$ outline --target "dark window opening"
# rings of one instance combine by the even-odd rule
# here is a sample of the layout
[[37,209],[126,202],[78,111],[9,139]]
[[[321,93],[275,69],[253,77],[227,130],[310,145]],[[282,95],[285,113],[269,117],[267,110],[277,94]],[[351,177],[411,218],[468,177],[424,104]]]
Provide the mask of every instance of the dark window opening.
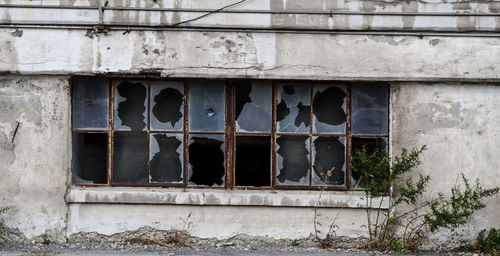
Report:
[[107,184],[108,152],[108,134],[102,133],[73,133],[73,153],[72,168],[73,174],[72,179],[74,184]]
[[[356,137],[352,137],[352,152],[359,149],[365,149],[368,154],[372,154],[376,148],[386,151],[388,150],[387,146],[387,142],[385,138],[372,138]],[[359,172],[352,168],[351,180],[351,184],[353,188],[361,188],[361,186],[367,184],[369,180],[368,177],[363,177],[360,172]]]
[[192,136],[190,140],[191,142],[189,146],[189,163],[191,166],[191,173],[189,181],[195,185],[218,186],[223,185],[224,181],[224,144],[223,137],[216,136],[215,138],[210,138],[207,136]]
[[263,187],[271,185],[271,140],[270,136],[236,136],[236,151],[235,168],[236,186],[248,186]]

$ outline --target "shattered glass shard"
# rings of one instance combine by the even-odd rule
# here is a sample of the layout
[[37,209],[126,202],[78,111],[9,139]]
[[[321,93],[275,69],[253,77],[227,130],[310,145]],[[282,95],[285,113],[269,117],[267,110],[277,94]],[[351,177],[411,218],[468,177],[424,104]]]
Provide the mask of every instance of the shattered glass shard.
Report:
[[210,118],[214,116],[215,114],[214,110],[212,109],[214,108],[210,108],[205,111],[206,115]]

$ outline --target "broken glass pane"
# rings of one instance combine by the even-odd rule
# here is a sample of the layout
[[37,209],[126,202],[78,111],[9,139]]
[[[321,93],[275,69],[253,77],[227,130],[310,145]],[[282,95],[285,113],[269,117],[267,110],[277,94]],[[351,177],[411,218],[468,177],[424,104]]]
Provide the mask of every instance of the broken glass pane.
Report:
[[189,123],[190,131],[216,131],[220,132],[224,130],[225,111],[224,104],[225,93],[224,92],[224,81],[208,80],[194,80],[190,82],[189,89]]
[[147,122],[147,110],[146,106],[147,96],[147,82],[133,81],[122,81],[117,83],[115,90],[115,99],[114,122],[114,128],[117,130],[145,130]]
[[184,90],[183,83],[179,81],[153,81],[151,84],[151,97],[150,104],[151,114],[150,112],[151,120],[151,129],[154,130],[179,131],[183,130],[184,100]]
[[72,170],[72,180],[73,184],[106,184],[107,180],[108,138],[108,133],[73,133],[72,142],[73,147]]
[[119,182],[142,183],[148,182],[148,135],[144,132],[114,132],[114,139],[113,166],[113,182]]
[[345,185],[345,137],[319,137],[315,136],[313,140],[313,157],[314,161],[313,166],[313,171],[312,185]]
[[151,145],[150,154],[150,170],[151,182],[168,182],[170,183],[183,181],[183,170],[182,166],[183,152],[183,134],[178,134],[156,133],[150,135],[150,147]]
[[271,90],[272,88],[270,82],[266,81],[259,81],[241,80],[237,82],[236,89],[236,130],[239,132],[271,132]]
[[[352,137],[351,142],[353,155],[356,150],[365,148],[368,154],[372,154],[376,148],[380,148],[387,152],[388,148],[387,138],[368,138]],[[360,172],[359,172],[352,168],[351,181],[351,186],[354,188],[360,188],[368,182],[367,177],[362,177]]]
[[384,135],[388,133],[388,83],[353,83],[351,88],[352,94],[352,134],[369,134]]
[[108,79],[84,77],[79,77],[72,80],[72,102],[73,124],[73,129],[101,130],[107,130],[109,121],[108,115],[109,83]]
[[271,140],[270,136],[236,136],[236,150],[235,173],[236,186],[254,186],[258,187],[263,186],[271,186]]
[[224,153],[224,135],[191,135],[189,142],[189,184],[192,185],[220,186],[224,185],[225,160]]
[[279,85],[277,112],[277,124],[279,132],[298,133],[310,133],[310,86],[306,84],[291,84],[287,83]]
[[346,128],[347,113],[346,112],[346,100],[345,85],[341,84],[331,85],[322,85],[314,85],[313,108],[314,133],[318,133],[345,134]]
[[309,169],[310,165],[309,156],[309,142],[310,140],[308,136],[299,136],[283,135],[277,137],[277,184],[284,184],[288,185],[292,184],[297,185],[309,185]]

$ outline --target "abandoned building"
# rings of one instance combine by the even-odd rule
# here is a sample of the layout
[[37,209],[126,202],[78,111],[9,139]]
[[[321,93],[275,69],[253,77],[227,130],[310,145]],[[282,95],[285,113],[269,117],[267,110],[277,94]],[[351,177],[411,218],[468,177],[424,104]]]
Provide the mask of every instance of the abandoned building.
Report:
[[[15,206],[0,216],[4,224],[24,242],[46,237],[61,242],[90,234],[113,235],[145,228],[160,230],[184,230],[194,237],[225,239],[238,235],[276,239],[297,239],[310,237],[314,232],[315,208],[322,213],[317,220],[326,224],[337,215],[338,237],[366,237],[365,199],[358,186],[360,175],[352,170],[350,161],[353,149],[380,143],[393,156],[403,149],[427,145],[421,164],[413,173],[431,175],[431,183],[426,196],[448,193],[461,173],[489,187],[500,185],[500,102],[500,1],[462,0],[395,1],[391,0],[223,0],[211,1],[189,0],[0,0],[0,206]],[[485,200],[487,206],[456,231],[439,231],[430,238],[437,244],[473,239],[479,230],[500,226],[500,195]],[[328,225],[318,227],[325,232]]]

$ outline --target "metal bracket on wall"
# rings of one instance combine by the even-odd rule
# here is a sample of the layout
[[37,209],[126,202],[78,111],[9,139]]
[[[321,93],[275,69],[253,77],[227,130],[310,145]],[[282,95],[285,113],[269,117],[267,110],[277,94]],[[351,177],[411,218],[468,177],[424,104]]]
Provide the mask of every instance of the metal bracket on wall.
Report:
[[97,5],[98,7],[99,17],[99,21],[97,26],[94,26],[95,31],[99,33],[106,33],[106,35],[109,31],[109,27],[105,26],[104,23],[104,8],[107,3],[107,1],[106,0],[106,4],[103,4],[102,0],[96,0]]

